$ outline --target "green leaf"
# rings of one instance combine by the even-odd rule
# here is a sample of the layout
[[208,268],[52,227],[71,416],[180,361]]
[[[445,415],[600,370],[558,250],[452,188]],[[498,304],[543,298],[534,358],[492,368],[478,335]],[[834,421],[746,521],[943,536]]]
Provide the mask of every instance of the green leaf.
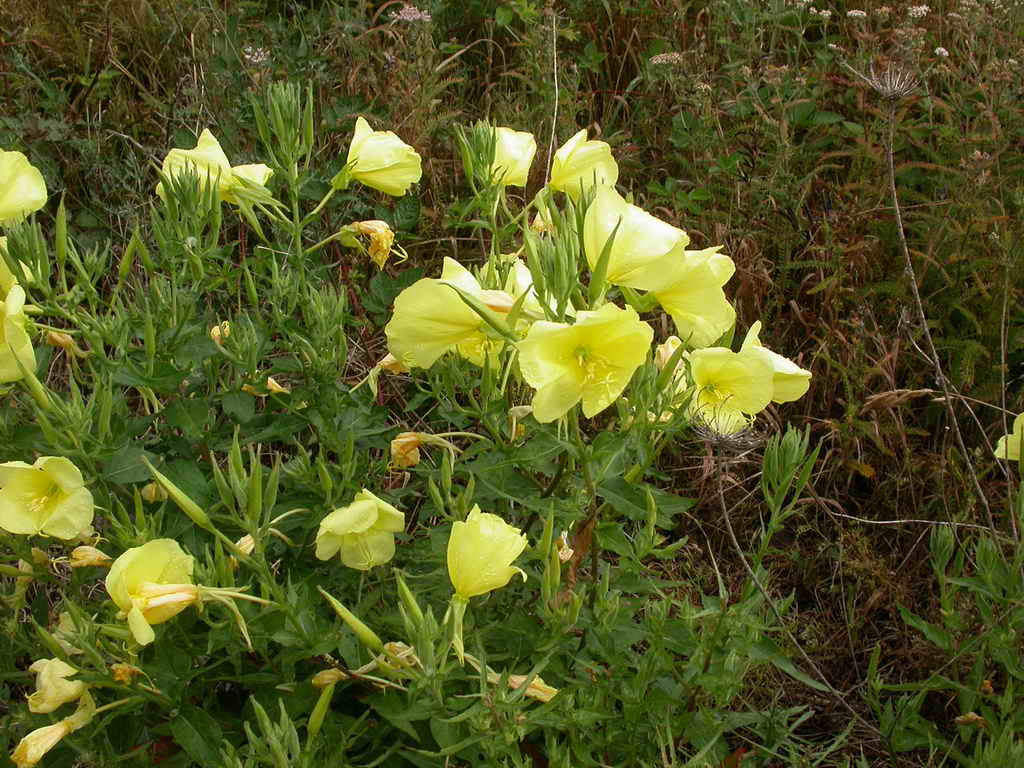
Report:
[[225,395],[221,401],[221,405],[225,413],[235,421],[240,424],[245,424],[253,418],[255,413],[255,397],[243,392],[233,392]]
[[143,455],[154,463],[158,458],[153,454],[136,445],[126,445],[108,458],[103,464],[103,477],[110,482],[120,485],[143,482],[148,482],[151,478],[149,471],[142,462]]
[[178,710],[178,715],[170,723],[171,730],[176,741],[197,764],[205,766],[220,765],[220,744],[222,740],[222,734],[220,726],[216,720],[203,710],[190,705],[185,705]]
[[196,440],[206,433],[206,427],[210,414],[210,407],[205,399],[181,399],[170,404],[164,411],[165,418],[169,426],[181,430],[186,437]]

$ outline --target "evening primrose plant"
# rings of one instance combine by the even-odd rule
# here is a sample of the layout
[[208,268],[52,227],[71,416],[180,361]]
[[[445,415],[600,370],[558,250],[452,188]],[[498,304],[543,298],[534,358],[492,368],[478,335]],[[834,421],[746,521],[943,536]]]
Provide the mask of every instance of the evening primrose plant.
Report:
[[[62,202],[51,226],[29,211],[39,196],[18,203],[3,258],[11,276],[0,361],[12,359],[8,408],[0,409],[0,522],[7,623],[4,651],[27,662],[12,677],[10,756],[18,766],[63,762],[251,766],[522,766],[533,751],[555,765],[650,764],[668,732],[680,734],[677,747],[721,764],[736,730],[765,740],[774,726],[766,714],[728,720],[747,675],[762,665],[819,688],[772,640],[776,628],[752,579],[737,600],[723,582],[684,593],[659,570],[688,547],[678,528],[693,503],[663,487],[660,451],[695,428],[741,434],[764,407],[800,397],[810,373],[763,346],[755,325],[737,353],[729,348],[735,316],[724,292],[734,267],[719,247],[694,252],[686,231],[624,198],[611,146],[579,132],[555,152],[551,169],[537,166],[537,140],[526,131],[482,122],[461,132],[472,225],[479,231],[480,252],[445,253],[437,269],[387,259],[405,236],[389,214],[423,177],[421,155],[375,116],[353,116],[354,131],[325,171],[311,90],[274,83],[251,98],[259,145],[244,154],[207,129],[162,156],[149,209],[124,244],[80,247]],[[354,257],[373,286],[387,286],[389,310],[375,348],[365,349],[372,323],[355,315],[333,259]],[[807,444],[789,438],[765,453],[789,452],[773,475],[814,463]],[[807,480],[804,470],[789,484],[765,486],[787,511]],[[346,374],[350,354],[376,365],[361,388]],[[677,340],[661,350],[657,330],[672,328]],[[402,391],[407,409],[384,408]]]

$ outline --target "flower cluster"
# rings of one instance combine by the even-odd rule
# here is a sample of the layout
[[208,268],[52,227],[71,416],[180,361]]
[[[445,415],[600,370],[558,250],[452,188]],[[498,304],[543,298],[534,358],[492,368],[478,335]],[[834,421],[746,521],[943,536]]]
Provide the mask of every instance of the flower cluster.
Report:
[[[476,274],[451,258],[445,258],[440,278],[423,278],[397,295],[386,333],[390,355],[405,369],[428,368],[450,351],[478,366],[494,365],[507,350],[513,350],[522,381],[534,390],[531,413],[540,424],[559,420],[580,403],[585,418],[600,414],[620,397],[639,367],[646,362],[655,333],[640,315],[657,304],[672,318],[680,342],[688,351],[683,360],[679,404],[687,403],[691,418],[728,434],[742,429],[771,402],[789,402],[806,392],[810,373],[759,344],[760,323],[754,325],[740,352],[713,346],[733,329],[737,314],[725,295],[725,286],[735,272],[734,262],[717,247],[691,251],[688,233],[625,200],[615,187],[619,171],[608,143],[589,139],[581,130],[555,153],[548,184],[535,199],[536,217],[525,248],[534,258],[528,264],[519,254],[495,256]],[[492,184],[525,184],[536,148],[532,135],[496,127]],[[549,253],[580,252],[590,274],[558,295],[547,289],[550,274],[565,273],[565,266]],[[560,191],[567,197],[565,213],[559,212],[554,195]]]

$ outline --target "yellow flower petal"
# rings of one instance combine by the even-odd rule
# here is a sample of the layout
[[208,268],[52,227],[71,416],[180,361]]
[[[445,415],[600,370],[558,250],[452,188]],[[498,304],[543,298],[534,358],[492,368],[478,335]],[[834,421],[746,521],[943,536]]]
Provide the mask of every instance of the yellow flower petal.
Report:
[[579,197],[581,190],[586,190],[595,184],[613,186],[618,178],[618,167],[612,155],[610,146],[605,142],[594,140],[587,140],[587,130],[580,131],[565,143],[554,155],[549,183],[552,188],[564,192],[575,201]]
[[520,368],[527,383],[537,391],[532,404],[535,418],[542,424],[561,417],[577,402],[582,400],[584,416],[590,417],[608,407],[623,391],[636,369],[645,359],[654,334],[651,327],[640,319],[633,308],[622,309],[612,304],[606,304],[596,311],[579,312],[574,325],[541,321],[534,323],[524,340],[519,343]]
[[497,127],[495,131],[495,156],[491,171],[494,181],[503,186],[525,186],[537,147],[535,138],[531,133],[518,131],[505,127]]
[[22,535],[43,535],[68,540],[90,533],[94,510],[93,498],[90,490],[86,489],[80,471],[68,459],[61,457],[41,457],[32,465],[17,461],[0,464],[0,527],[9,532]]
[[79,699],[86,689],[84,682],[66,679],[78,673],[77,669],[57,658],[36,660],[28,669],[36,675],[36,691],[28,697],[29,710],[34,713],[51,713],[64,704]]
[[0,226],[9,226],[38,210],[46,203],[47,197],[45,182],[39,170],[32,165],[23,153],[15,151],[0,151]]
[[343,565],[359,570],[366,570],[389,561],[394,556],[394,533],[404,530],[405,524],[404,513],[364,488],[355,497],[351,504],[333,511],[321,521],[316,540],[316,557],[321,560],[327,560],[340,552]]
[[412,148],[391,131],[373,131],[365,119],[358,117],[347,160],[354,165],[351,172],[352,177],[368,186],[393,196],[402,196],[406,194],[410,185],[419,181],[422,175],[421,158]]
[[725,297],[723,286],[732,274],[732,260],[713,249],[705,251],[685,251],[683,257],[674,261],[665,271],[662,284],[651,287],[652,294],[673,319],[678,335],[684,343],[693,348],[705,347],[713,343],[731,328],[735,321],[735,310]]
[[801,368],[790,360],[762,346],[759,339],[759,335],[761,328],[761,321],[756,321],[748,331],[740,351],[750,351],[760,355],[771,365],[774,373],[772,401],[779,403],[796,401],[808,391],[811,377],[811,372]]
[[606,275],[607,282],[647,291],[663,283],[666,270],[671,268],[672,263],[682,258],[682,252],[689,240],[685,232],[655,217],[638,207],[628,203],[612,187],[601,187],[596,192],[584,220],[583,239],[586,258],[592,270],[596,267],[608,240],[614,234]]
[[1024,445],[1024,412],[1015,418],[1012,429],[1010,434],[1002,436],[998,441],[994,452],[996,457],[1002,459],[1012,461],[1019,461],[1022,453],[1022,445]]
[[760,412],[770,403],[773,391],[773,371],[771,365],[761,356],[749,351],[737,353],[723,347],[709,347],[689,353],[690,371],[694,392],[690,405],[691,413],[709,426],[724,434],[737,431],[746,425],[747,418]]
[[13,284],[6,294],[6,298],[0,306],[0,383],[17,381],[23,378],[22,368],[33,373],[36,367],[35,357],[30,338],[25,330],[26,318],[24,313],[25,291],[19,284]]
[[526,535],[519,529],[507,523],[496,515],[481,512],[478,506],[474,505],[465,522],[458,521],[453,524],[447,550],[447,563],[450,579],[457,596],[465,600],[505,586],[517,572],[525,577],[525,573],[510,564],[525,550],[528,543]]
[[173,539],[155,539],[139,547],[129,549],[114,561],[106,579],[105,586],[112,599],[128,620],[129,627],[138,642],[143,645],[153,641],[155,636],[150,626],[167,621],[199,599],[198,589],[194,586],[192,576],[194,561]]

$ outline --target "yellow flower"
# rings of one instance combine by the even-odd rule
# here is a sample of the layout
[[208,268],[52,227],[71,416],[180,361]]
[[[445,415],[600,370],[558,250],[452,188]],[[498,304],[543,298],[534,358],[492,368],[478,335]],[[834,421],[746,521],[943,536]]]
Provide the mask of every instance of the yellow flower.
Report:
[[25,291],[20,285],[15,284],[6,292],[6,298],[0,306],[0,383],[17,381],[23,378],[22,368],[31,373],[35,371],[36,363],[31,341],[25,329],[26,318],[24,313]]
[[580,131],[565,143],[554,155],[549,183],[552,188],[566,193],[574,200],[578,199],[581,190],[589,189],[593,184],[614,186],[618,178],[618,167],[612,156],[610,146],[605,142],[594,140],[587,140],[587,130]]
[[404,513],[379,498],[365,488],[355,496],[352,504],[333,511],[322,520],[316,539],[316,557],[321,560],[328,560],[340,551],[342,562],[349,567],[364,571],[387,562],[393,557],[395,550],[394,533],[404,530],[405,524]]
[[683,342],[692,348],[705,347],[713,343],[732,327],[735,321],[735,310],[725,297],[723,287],[736,269],[730,257],[718,253],[719,246],[699,251],[685,251],[682,258],[676,260],[666,269],[662,283],[651,287],[651,291],[660,304],[670,315]]
[[738,353],[722,347],[711,347],[689,352],[690,374],[693,384],[693,394],[690,404],[690,414],[720,434],[731,434],[746,428],[752,416],[764,409],[772,400],[774,370],[761,354],[748,350]]
[[92,494],[84,485],[81,473],[71,461],[63,457],[41,457],[32,465],[17,460],[0,464],[0,527],[10,533],[22,535],[43,535],[68,540],[91,533],[94,506]]
[[645,359],[654,334],[651,327],[640,319],[633,308],[622,309],[612,304],[606,304],[597,310],[579,312],[574,325],[542,321],[536,322],[518,346],[521,371],[526,382],[537,390],[532,403],[534,417],[541,423],[549,422],[562,416],[582,400],[584,415],[589,418],[611,405],[622,393],[636,369]]
[[17,768],[30,768],[36,764],[67,735],[81,728],[91,721],[96,711],[95,702],[86,690],[81,696],[75,712],[57,723],[33,730],[22,739],[10,756]]
[[[0,235],[0,296],[6,296],[10,290],[12,286],[20,282],[17,276],[11,272],[2,256],[6,253],[7,245],[7,238]],[[23,262],[18,261],[18,266],[21,271],[25,284],[29,284],[33,282],[33,276],[28,266]]]
[[628,203],[611,187],[599,187],[584,219],[583,240],[586,257],[591,269],[596,267],[608,240],[615,233],[607,265],[606,280],[612,284],[646,291],[664,283],[665,273],[674,263],[683,259],[683,250],[690,240],[685,232],[655,217],[636,206]]
[[45,182],[39,170],[32,165],[23,153],[15,151],[0,151],[0,226],[9,226],[38,210],[45,204],[47,197]]
[[347,674],[341,670],[336,668],[329,668],[320,671],[313,676],[310,681],[313,686],[317,688],[324,688],[335,684],[348,678]]
[[1024,445],[1024,412],[1015,418],[1012,429],[1010,434],[1002,436],[998,441],[994,453],[997,458],[1013,461],[1019,461],[1022,454],[1022,445]]
[[[190,150],[175,148],[168,153],[163,162],[162,172],[165,177],[172,178],[189,169],[198,174],[202,183],[215,182],[221,199],[230,203],[238,203],[237,192],[244,188],[246,182],[263,186],[273,173],[268,166],[261,164],[254,164],[232,167],[218,141],[208,129],[204,129],[198,140],[195,148]],[[164,197],[162,181],[157,186],[157,195]]]
[[526,186],[530,169],[537,147],[535,138],[531,133],[518,131],[505,127],[497,127],[495,131],[495,154],[491,172],[495,183],[505,186]]
[[69,564],[71,568],[92,567],[107,567],[111,564],[112,560],[110,556],[93,546],[80,546],[71,551]]
[[86,684],[80,681],[72,681],[65,679],[78,673],[77,669],[57,658],[36,660],[28,669],[36,675],[36,691],[28,697],[29,710],[37,714],[53,712],[65,703],[78,700],[86,690]]
[[484,322],[480,315],[464,303],[452,285],[475,298],[492,311],[506,314],[515,302],[507,292],[484,290],[473,275],[453,259],[445,257],[441,279],[424,278],[402,291],[395,300],[393,316],[385,328],[390,353],[406,368],[429,368],[443,353],[454,350],[477,365],[483,365],[485,357],[494,349],[494,343],[483,330]]
[[119,616],[126,616],[131,631],[137,642],[143,646],[150,643],[156,638],[152,626],[169,620],[199,599],[199,592],[192,579],[194,560],[173,539],[155,539],[139,547],[129,549],[115,560],[105,582],[107,591],[120,610]]
[[497,515],[481,512],[478,505],[474,505],[464,522],[458,521],[453,524],[447,550],[447,563],[449,576],[457,598],[467,600],[505,586],[517,572],[526,580],[526,573],[510,564],[525,550],[528,543],[526,535],[519,529],[507,523]]
[[407,193],[410,185],[419,181],[422,175],[421,159],[418,153],[391,131],[373,131],[365,119],[358,117],[347,160],[351,166],[350,175],[365,185],[393,196],[402,196]]
[[749,351],[759,355],[774,369],[772,402],[779,403],[796,401],[808,391],[811,377],[811,372],[801,368],[790,360],[762,346],[759,339],[759,335],[762,325],[760,321],[756,321],[748,331],[741,347],[741,352]]

